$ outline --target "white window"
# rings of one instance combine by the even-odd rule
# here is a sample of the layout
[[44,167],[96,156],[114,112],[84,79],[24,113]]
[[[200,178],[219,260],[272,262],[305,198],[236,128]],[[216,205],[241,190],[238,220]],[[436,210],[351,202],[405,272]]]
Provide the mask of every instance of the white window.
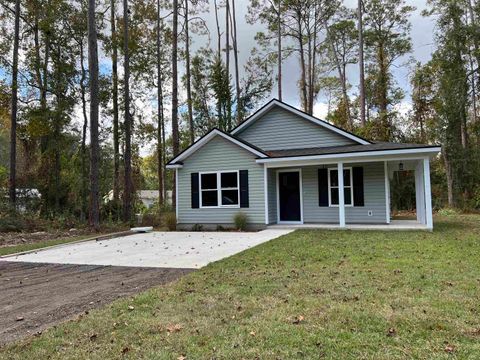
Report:
[[228,207],[239,207],[239,199],[240,195],[239,188],[239,171],[221,171],[217,172],[212,172],[200,173],[200,188],[201,192],[200,201],[200,207],[203,208]]
[[[333,207],[337,207],[339,204],[339,193],[338,172],[337,168],[329,168],[328,187],[329,202],[329,206]],[[353,179],[352,168],[344,168],[343,172],[344,186],[344,200],[345,206],[353,206]]]

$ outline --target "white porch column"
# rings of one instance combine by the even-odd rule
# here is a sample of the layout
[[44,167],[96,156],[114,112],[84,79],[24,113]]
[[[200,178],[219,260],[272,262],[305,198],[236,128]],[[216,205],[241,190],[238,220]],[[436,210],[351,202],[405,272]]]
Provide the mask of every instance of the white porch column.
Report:
[[179,221],[179,206],[178,202],[179,194],[179,185],[178,172],[178,168],[176,168],[175,171],[175,202],[176,222],[178,225]]
[[415,187],[416,203],[416,207],[417,221],[422,224],[426,224],[426,219],[425,212],[426,208],[425,197],[425,192],[424,169],[424,164],[422,159],[417,162],[415,169]]
[[264,208],[265,224],[268,225],[269,223],[269,210],[268,191],[268,171],[267,164],[264,164]]
[[424,179],[425,206],[425,210],[426,222],[427,228],[431,230],[433,229],[432,203],[431,196],[430,170],[430,164],[429,157],[425,157],[423,161]]
[[344,186],[343,167],[343,163],[339,162],[337,166],[338,172],[338,179],[339,201],[339,226],[343,228],[344,227],[346,226],[345,221],[345,211],[344,190]]
[[388,166],[388,162],[384,161],[385,190],[386,211],[386,223],[390,225],[390,186],[389,179]]

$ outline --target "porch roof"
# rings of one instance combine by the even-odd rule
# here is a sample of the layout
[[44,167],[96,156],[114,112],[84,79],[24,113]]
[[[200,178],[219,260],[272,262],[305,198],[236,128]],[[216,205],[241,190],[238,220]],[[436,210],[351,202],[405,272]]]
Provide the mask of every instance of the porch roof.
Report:
[[327,164],[339,162],[365,162],[380,161],[418,159],[435,156],[441,151],[441,147],[436,145],[398,143],[382,143],[384,142],[365,145],[353,145],[329,147],[283,150],[267,151],[268,158],[259,158],[255,162],[265,164],[269,167],[303,166],[319,164]]
[[[417,144],[411,143],[403,143],[381,142],[365,145],[349,145],[326,147],[307,148],[299,149],[286,149],[266,151],[267,155],[271,158],[276,158],[297,157],[313,155],[342,154],[362,152],[369,152],[390,150],[411,149],[419,149],[438,148],[438,145]],[[433,150],[436,152],[439,150]]]

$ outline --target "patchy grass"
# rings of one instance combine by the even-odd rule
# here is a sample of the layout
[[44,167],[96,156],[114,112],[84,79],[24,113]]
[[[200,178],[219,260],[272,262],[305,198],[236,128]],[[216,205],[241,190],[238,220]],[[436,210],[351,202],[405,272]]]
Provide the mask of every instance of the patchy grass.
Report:
[[303,230],[287,235],[201,269],[170,285],[149,290],[131,299],[121,300],[45,332],[41,335],[0,349],[0,358],[19,359],[109,359],[113,358],[146,359],[302,359],[408,359],[412,358],[425,359],[477,359],[480,349],[480,215],[437,217],[435,232],[368,232]]

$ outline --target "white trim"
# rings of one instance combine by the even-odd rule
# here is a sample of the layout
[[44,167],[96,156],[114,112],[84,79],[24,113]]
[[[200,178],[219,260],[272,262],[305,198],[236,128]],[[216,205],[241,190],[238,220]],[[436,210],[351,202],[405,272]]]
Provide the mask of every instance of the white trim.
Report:
[[428,229],[432,230],[433,228],[432,204],[431,193],[430,170],[430,160],[427,156],[423,161],[424,175],[425,196],[426,214],[426,225]]
[[[239,170],[220,170],[218,171],[209,171],[199,172],[199,208],[203,209],[222,208],[240,208],[240,185]],[[221,183],[221,173],[237,173],[237,187],[233,188],[222,188]],[[238,204],[232,205],[222,205],[222,190],[237,190],[238,194]],[[202,190],[202,174],[216,174],[217,184],[217,189],[208,189]],[[204,191],[214,191],[217,190],[217,206],[203,206],[202,193]]]
[[[299,156],[294,157],[270,158],[257,159],[256,163],[275,163],[284,162],[292,164],[297,161],[321,160],[336,159],[344,159],[349,162],[353,158],[376,157],[392,155],[421,155],[429,154],[433,155],[441,151],[441,147],[431,147],[429,148],[404,149],[373,151],[343,153],[319,155]],[[425,156],[421,156],[422,160]],[[336,161],[331,162],[336,164]],[[366,160],[360,159],[362,161]]]
[[169,169],[178,169],[183,168],[183,165],[181,164],[174,164],[170,165],[166,165],[166,168]]
[[[330,175],[331,171],[336,170],[337,170],[337,176],[341,176],[340,175],[338,171],[338,168],[332,167],[328,169],[328,195],[329,207],[338,207],[339,205],[332,204],[331,199],[331,187],[332,189]],[[353,183],[353,171],[352,167],[344,167],[343,170],[349,170],[350,174],[350,186],[346,187],[350,188],[351,194],[351,204],[344,204],[345,207],[352,207],[354,206]],[[338,186],[333,188],[338,188],[339,190],[340,184],[338,179]]]
[[268,191],[268,170],[265,164],[264,165],[264,208],[265,224],[268,225],[269,223],[269,210]]
[[339,162],[337,166],[338,178],[339,206],[338,204],[339,212],[339,224],[340,228],[344,228],[346,224],[345,223],[345,211],[344,194],[344,190],[343,163]]
[[384,161],[384,169],[385,189],[385,198],[386,204],[385,202],[386,208],[386,223],[390,225],[390,185],[389,180],[388,165],[387,161]]
[[179,194],[179,188],[178,183],[179,185],[178,174],[178,169],[175,169],[175,203],[176,221],[177,225],[179,222],[179,206],[178,202]]
[[[277,224],[303,224],[304,220],[303,217],[303,187],[302,183],[303,183],[302,169],[301,168],[297,169],[292,169],[276,170],[276,182],[277,214]],[[300,212],[300,221],[280,221],[280,205],[279,182],[279,172],[299,172],[299,178]]]
[[312,116],[302,112],[275,99],[254,114],[247,120],[240,125],[231,132],[232,135],[234,135],[254,122],[275,106],[280,107],[285,110],[295,114],[315,124],[326,128],[334,132],[357,142],[364,145],[371,143],[358,137],[343,130],[332,125],[325,121],[320,120]]
[[424,165],[423,160],[417,161],[415,168],[415,187],[416,209],[417,221],[422,224],[426,224],[426,209],[425,196],[424,173]]
[[175,164],[176,162],[181,161],[189,156],[207,143],[213,138],[218,135],[245,149],[246,150],[261,158],[266,158],[267,156],[263,153],[249,146],[227,134],[224,133],[216,129],[215,129],[200,139],[176,157],[170,161],[171,165],[167,165],[168,169],[174,168],[180,164]]

